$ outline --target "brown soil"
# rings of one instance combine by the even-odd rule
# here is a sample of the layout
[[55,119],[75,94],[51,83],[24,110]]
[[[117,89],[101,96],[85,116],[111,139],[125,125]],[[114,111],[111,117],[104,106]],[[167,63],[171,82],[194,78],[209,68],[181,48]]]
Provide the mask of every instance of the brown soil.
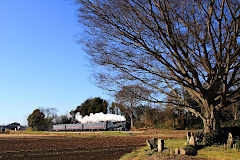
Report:
[[0,160],[53,160],[71,160],[75,159],[82,160],[111,160],[118,159],[126,153],[129,153],[134,150],[142,146],[146,145],[145,140],[152,137],[156,137],[164,139],[182,138],[186,135],[185,132],[187,131],[179,132],[170,132],[166,133],[161,131],[162,132],[152,132],[146,135],[138,135],[134,134],[132,135],[110,136],[97,136],[87,137],[79,136],[78,133],[74,134],[75,136],[64,135],[60,136],[53,134],[54,135],[48,134],[44,135],[44,134],[35,135],[29,134],[0,134]]
[[0,139],[0,160],[5,159],[15,159],[13,160],[22,159],[32,159],[38,159],[36,160],[45,159],[53,159],[57,160],[62,159],[62,160],[69,159],[93,160],[99,159],[103,159],[107,160],[116,159],[120,158],[123,154],[130,152],[135,149],[141,146],[145,145],[145,141],[148,137],[138,136],[120,136],[98,137],[93,137],[89,138],[77,137],[55,136],[2,136]]

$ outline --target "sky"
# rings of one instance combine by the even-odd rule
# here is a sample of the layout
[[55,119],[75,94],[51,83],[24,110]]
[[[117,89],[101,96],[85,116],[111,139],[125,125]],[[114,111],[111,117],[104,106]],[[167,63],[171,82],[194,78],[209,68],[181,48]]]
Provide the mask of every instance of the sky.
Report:
[[34,109],[41,107],[57,108],[59,115],[64,114],[74,109],[83,102],[90,97],[100,97],[108,100],[109,96],[102,90],[96,87],[91,71],[93,68],[90,67],[87,57],[81,46],[77,41],[77,36],[83,34],[83,27],[78,23],[77,12],[78,6],[71,0],[0,0],[0,124],[8,124],[14,122],[18,122],[26,126],[28,115],[32,113]]

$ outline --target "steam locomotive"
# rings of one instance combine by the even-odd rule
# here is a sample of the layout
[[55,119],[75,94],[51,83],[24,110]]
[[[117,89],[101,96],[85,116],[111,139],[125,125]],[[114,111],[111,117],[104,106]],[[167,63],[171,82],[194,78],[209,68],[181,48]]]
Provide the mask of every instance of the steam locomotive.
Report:
[[73,124],[61,124],[53,125],[53,131],[101,131],[99,130],[106,131],[123,131],[128,130],[126,122],[115,122],[107,121],[105,122],[93,123],[79,124],[81,123]]

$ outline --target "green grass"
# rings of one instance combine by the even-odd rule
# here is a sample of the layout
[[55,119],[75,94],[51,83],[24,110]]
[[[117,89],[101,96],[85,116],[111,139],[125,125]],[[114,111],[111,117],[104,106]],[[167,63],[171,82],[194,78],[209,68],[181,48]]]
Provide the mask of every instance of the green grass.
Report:
[[[186,157],[193,159],[196,158],[206,158],[212,160],[240,160],[240,151],[238,150],[230,149],[226,149],[222,146],[210,146],[212,147],[207,147],[203,149],[199,150],[198,149],[198,154],[195,156],[185,156]],[[172,156],[170,155],[164,154],[151,150],[147,147],[143,147],[131,152],[133,153],[125,154],[123,157],[122,156],[120,160],[135,160],[154,159],[178,159],[182,159],[184,156]],[[187,139],[173,139],[169,140],[165,140],[165,148],[171,149],[173,150],[176,148],[182,148],[185,146],[186,140]]]
[[186,139],[170,139],[172,140],[167,140],[163,141],[165,142],[165,148],[171,149],[180,148],[184,147],[186,142]]
[[214,159],[229,160],[240,160],[240,152],[239,150],[231,149],[226,149],[222,146],[210,146],[212,147],[207,147],[198,151],[198,153],[197,157],[203,157],[211,159],[212,159],[216,158]]
[[20,131],[16,132],[12,132],[11,134],[49,134],[49,132],[43,131]]
[[[149,158],[152,159],[158,159],[158,157],[165,157],[169,156],[156,151],[157,150],[150,150],[149,147],[143,147],[136,150],[131,153],[126,154],[119,160],[144,160]],[[174,150],[176,148],[180,148],[184,146],[186,141],[186,139],[173,139],[169,140],[165,140],[165,148],[171,149]]]
[[11,134],[27,134],[48,135],[65,136],[75,136],[86,137],[103,136],[113,136],[117,135],[115,136],[124,135],[131,135],[132,133],[125,132],[109,131],[93,132],[55,132],[39,131],[20,131],[16,132],[12,132]]
[[100,135],[130,135],[133,133],[121,132],[111,131],[107,131],[105,132],[99,132]]
[[121,156],[120,160],[142,160],[146,159],[155,153],[153,152],[155,151],[151,151],[148,147],[143,147],[141,148],[136,150],[131,153],[125,154],[122,158]]

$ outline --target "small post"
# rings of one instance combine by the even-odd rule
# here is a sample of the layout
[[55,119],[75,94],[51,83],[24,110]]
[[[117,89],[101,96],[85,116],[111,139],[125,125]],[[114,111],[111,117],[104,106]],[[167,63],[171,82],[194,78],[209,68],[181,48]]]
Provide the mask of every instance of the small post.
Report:
[[195,139],[193,133],[191,133],[190,142],[189,140],[189,145],[195,146]]
[[149,140],[146,140],[147,145],[150,149],[151,151],[153,148],[153,147]]
[[229,132],[227,143],[227,148],[232,148],[233,146],[233,137],[231,133]]
[[188,130],[187,135],[187,145],[189,145],[190,138],[191,136],[191,134]]
[[233,144],[233,149],[236,150],[237,150],[236,144]]
[[175,155],[179,155],[180,153],[180,152],[179,148],[176,148],[175,151]]
[[151,150],[155,148],[157,148],[157,143],[158,139],[156,138],[152,138],[147,140],[146,139],[147,147],[148,145]]
[[158,152],[162,152],[164,149],[164,140],[160,139],[158,139]]

